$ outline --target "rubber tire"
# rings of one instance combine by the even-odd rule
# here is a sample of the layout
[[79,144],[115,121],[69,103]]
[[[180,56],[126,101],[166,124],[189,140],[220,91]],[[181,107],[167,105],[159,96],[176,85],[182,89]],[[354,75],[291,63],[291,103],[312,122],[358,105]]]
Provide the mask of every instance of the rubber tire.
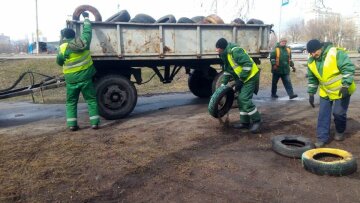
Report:
[[128,22],[137,23],[154,23],[157,21],[154,18],[146,14],[138,14]]
[[192,17],[191,20],[192,20],[196,23],[201,23],[205,18],[205,16],[194,16],[196,17]]
[[245,24],[245,23],[246,22],[239,18],[234,19],[231,23],[232,24],[242,25]]
[[127,10],[121,10],[121,11],[108,18],[105,22],[129,22],[130,18],[131,19],[130,15]]
[[[106,119],[110,120],[119,119],[125,117],[131,113],[135,107],[137,102],[137,91],[135,87],[131,81],[125,77],[121,75],[108,75],[101,78],[95,83],[99,112],[100,115]],[[118,107],[109,107],[109,105],[105,103],[105,99],[109,99],[110,101],[110,97],[115,95],[112,93],[111,95],[107,92],[109,87],[116,87],[119,91],[115,89],[115,93],[120,94],[122,90],[126,95],[126,100],[123,101],[119,98],[120,102],[124,102]],[[117,102],[112,102],[111,105],[118,105]],[[106,97],[107,94],[109,98]]]
[[204,19],[203,20],[202,22],[205,24],[224,24],[224,21],[218,16],[214,14],[212,14],[208,16]]
[[100,21],[101,23],[102,19],[101,14],[99,12],[95,7],[88,5],[80,5],[82,6],[78,6],[73,13],[72,19],[78,21],[79,21],[80,17],[80,16],[84,11],[88,11],[91,12],[94,16],[95,17],[95,21]]
[[176,19],[175,16],[170,14],[171,15],[167,15],[160,18],[155,22],[157,23],[176,23]]
[[[309,150],[303,153],[302,158],[302,164],[305,169],[310,172],[314,173],[318,175],[344,176],[349,175],[357,171],[357,164],[355,159],[352,154],[344,150],[331,148],[317,148],[315,149]],[[324,153],[342,157],[342,160],[338,160],[330,162],[326,162],[314,159],[314,157],[318,156]]]
[[[312,143],[310,139],[301,136],[293,135],[278,135],[280,136],[276,136],[271,139],[272,145],[272,149],[277,153],[284,156],[294,158],[301,158],[302,154],[306,151],[315,148],[314,144]],[[297,147],[292,147],[290,146],[299,146]]]
[[[219,86],[221,87],[217,88],[213,95],[211,97],[210,101],[208,105],[208,110],[209,114],[215,118],[220,118],[227,114],[231,108],[233,103],[234,97],[234,92],[232,88],[227,86]],[[225,96],[225,103],[219,109],[220,103],[221,101],[222,103]]]
[[211,96],[212,94],[212,83],[217,74],[216,70],[214,68],[210,67],[209,66],[208,75],[209,76],[205,77],[203,71],[199,70],[193,70],[189,75],[188,82],[188,86],[191,92],[196,96],[202,98],[207,98]]
[[194,21],[189,18],[185,17],[182,17],[178,19],[177,23],[196,23]]
[[247,24],[264,24],[264,22],[260,20],[256,19],[251,19],[247,21]]

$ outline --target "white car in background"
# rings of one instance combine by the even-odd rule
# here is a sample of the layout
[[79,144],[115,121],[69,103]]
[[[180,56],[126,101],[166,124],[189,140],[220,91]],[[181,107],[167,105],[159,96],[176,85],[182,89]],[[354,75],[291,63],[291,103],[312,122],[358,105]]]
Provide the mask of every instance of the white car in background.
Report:
[[306,44],[300,43],[293,43],[288,45],[291,49],[292,53],[302,53],[306,54],[307,52],[306,48]]

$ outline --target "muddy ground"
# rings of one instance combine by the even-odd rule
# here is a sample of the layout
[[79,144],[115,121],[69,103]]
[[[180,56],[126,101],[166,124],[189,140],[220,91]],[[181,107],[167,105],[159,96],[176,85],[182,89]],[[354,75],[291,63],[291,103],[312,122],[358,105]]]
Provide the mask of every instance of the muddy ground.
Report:
[[[271,150],[271,138],[276,135],[293,134],[308,137],[315,141],[315,127],[318,108],[311,109],[304,92],[299,100],[289,101],[286,96],[274,102],[268,98],[269,92],[262,92],[263,98],[255,99],[263,119],[262,133],[254,135],[248,132],[229,128],[210,116],[207,111],[207,101],[171,108],[167,108],[134,116],[113,122],[103,122],[102,128],[96,131],[89,128],[87,116],[84,112],[80,116],[82,130],[75,132],[68,132],[65,127],[65,118],[58,116],[21,125],[0,128],[0,202],[343,202],[360,202],[360,172],[344,177],[318,176],[303,169],[300,160],[281,156]],[[354,97],[351,102],[348,117],[347,139],[342,142],[333,141],[327,146],[343,149],[352,153],[359,163],[360,151],[360,118],[360,97]],[[239,113],[236,108],[230,111],[230,122],[237,122]],[[284,89],[280,83],[279,89]]]

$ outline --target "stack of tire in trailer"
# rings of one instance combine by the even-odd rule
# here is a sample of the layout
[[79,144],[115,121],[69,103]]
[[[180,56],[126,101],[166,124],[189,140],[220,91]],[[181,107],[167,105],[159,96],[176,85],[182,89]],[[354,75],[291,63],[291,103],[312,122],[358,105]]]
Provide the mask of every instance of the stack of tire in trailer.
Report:
[[273,151],[283,156],[294,158],[301,158],[302,166],[308,171],[320,175],[343,176],[349,175],[357,171],[357,164],[355,159],[352,154],[344,150],[332,148],[315,148],[314,144],[309,139],[302,136],[294,135],[278,135],[271,139]]
[[[156,20],[150,15],[141,13],[136,15],[132,18],[127,10],[121,10],[104,21],[105,22],[120,22],[143,23],[186,23],[209,24],[225,24],[223,20],[218,16],[216,14],[212,14],[207,16],[197,16],[190,18],[186,17],[182,17],[177,20],[174,15],[170,14],[164,16]],[[82,12],[87,11],[91,12],[95,17],[95,21],[102,21],[102,17],[97,9],[89,5],[82,5],[77,7],[73,14],[73,20],[79,20],[80,16]],[[246,22],[239,18],[235,18],[230,24],[264,24],[263,21],[256,19],[251,19]]]

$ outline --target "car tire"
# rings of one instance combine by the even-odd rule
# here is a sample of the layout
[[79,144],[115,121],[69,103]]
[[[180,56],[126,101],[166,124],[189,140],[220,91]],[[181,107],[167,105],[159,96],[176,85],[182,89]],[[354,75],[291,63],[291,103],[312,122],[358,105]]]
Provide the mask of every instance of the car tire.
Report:
[[101,23],[102,19],[101,14],[99,12],[95,7],[88,5],[80,5],[82,6],[78,6],[73,13],[72,19],[78,21],[80,19],[80,15],[85,11],[89,11],[90,12],[94,15],[95,19],[95,21],[100,21]]
[[192,17],[191,20],[192,20],[196,23],[200,23],[204,20],[205,16],[194,16],[196,17]]
[[202,23],[207,24],[224,24],[224,21],[218,16],[214,14],[213,14],[211,15],[210,15],[203,19]]
[[168,15],[164,16],[160,18],[155,22],[157,23],[176,23],[176,19],[174,15]]
[[260,20],[256,19],[251,19],[249,20],[248,20],[246,24],[264,24],[264,22]]
[[146,14],[138,14],[128,22],[137,23],[154,23],[157,21],[154,18]]
[[177,23],[196,23],[194,21],[189,18],[185,17],[182,17],[178,19]]
[[246,22],[239,18],[234,19],[231,23],[232,24],[242,25],[245,24],[245,23]]
[[129,22],[130,18],[131,19],[130,15],[127,10],[123,10],[119,12],[108,18],[105,22]]
[[[355,159],[352,154],[344,150],[331,148],[317,148],[313,149],[307,151],[302,154],[302,164],[304,168],[308,171],[318,175],[344,176],[349,175],[357,171],[357,164]],[[322,161],[317,159],[326,156],[330,157],[334,157],[341,158],[341,160],[331,161]]]
[[231,108],[233,103],[234,97],[234,91],[231,87],[225,86],[219,86],[221,87],[217,88],[213,95],[212,95],[208,105],[208,110],[209,114],[215,118],[220,118],[227,114]]
[[278,135],[280,136],[276,136],[271,139],[272,147],[273,151],[274,151],[279,154],[287,157],[296,158],[301,158],[302,154],[306,151],[314,148],[315,147],[313,143],[312,143],[310,139],[301,136],[293,135]]

